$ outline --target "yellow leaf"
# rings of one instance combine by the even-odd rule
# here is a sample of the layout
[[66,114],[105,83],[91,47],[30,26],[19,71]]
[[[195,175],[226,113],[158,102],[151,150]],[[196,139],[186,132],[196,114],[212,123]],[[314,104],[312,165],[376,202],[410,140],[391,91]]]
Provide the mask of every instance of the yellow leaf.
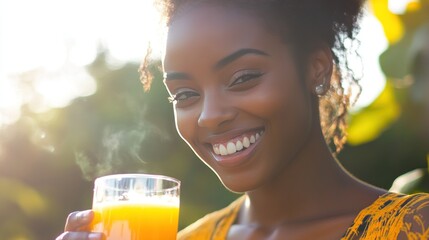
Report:
[[373,140],[379,136],[391,123],[397,119],[400,114],[400,105],[396,102],[394,94],[394,89],[391,82],[387,81],[385,88],[376,100],[372,104],[356,113],[352,114],[349,124],[348,133],[348,143],[351,145],[359,145]]
[[386,36],[390,44],[392,44],[400,40],[404,33],[404,27],[402,22],[400,18],[389,10],[388,5],[388,0],[370,0],[369,3],[374,15],[378,18],[382,25]]

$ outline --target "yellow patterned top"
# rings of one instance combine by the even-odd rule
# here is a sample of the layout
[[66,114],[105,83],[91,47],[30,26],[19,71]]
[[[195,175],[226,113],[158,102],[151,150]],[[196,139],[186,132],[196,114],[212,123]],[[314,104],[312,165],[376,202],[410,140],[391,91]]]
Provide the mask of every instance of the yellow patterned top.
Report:
[[[429,233],[428,222],[425,223],[420,214],[421,210],[429,205],[429,194],[423,193],[407,195],[392,193],[386,193],[378,198],[376,201],[366,208],[360,211],[353,223],[347,230],[341,240],[371,240],[398,239],[398,235],[403,239],[418,240],[429,239]],[[226,239],[229,229],[234,222],[238,212],[245,199],[244,196],[238,199],[225,208],[221,210],[211,213],[179,232],[178,237],[179,240],[222,240]]]

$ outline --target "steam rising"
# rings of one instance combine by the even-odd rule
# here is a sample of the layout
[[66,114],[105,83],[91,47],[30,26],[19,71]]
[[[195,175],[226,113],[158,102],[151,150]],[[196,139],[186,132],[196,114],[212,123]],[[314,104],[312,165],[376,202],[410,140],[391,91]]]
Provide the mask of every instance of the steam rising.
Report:
[[123,129],[119,129],[111,127],[105,127],[102,134],[101,146],[97,149],[82,151],[75,151],[76,162],[80,167],[86,179],[92,180],[97,177],[110,174],[131,172],[136,173],[142,173],[150,171],[150,162],[156,161],[158,157],[162,157],[162,147],[170,140],[169,134],[149,123],[139,124],[133,128]]

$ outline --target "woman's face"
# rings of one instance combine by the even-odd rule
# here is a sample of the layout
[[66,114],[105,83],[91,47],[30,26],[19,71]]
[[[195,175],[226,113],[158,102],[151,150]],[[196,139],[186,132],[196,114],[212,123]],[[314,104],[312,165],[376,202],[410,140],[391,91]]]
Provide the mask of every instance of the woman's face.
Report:
[[235,192],[251,191],[260,187],[282,174],[287,174],[287,167],[306,143],[313,128],[312,100],[311,93],[306,86],[305,79],[300,79],[290,50],[279,37],[268,31],[265,24],[248,11],[211,6],[199,6],[186,9],[175,18],[169,29],[164,62],[165,84],[174,101],[175,120],[178,132],[194,151],[218,176],[226,187]]

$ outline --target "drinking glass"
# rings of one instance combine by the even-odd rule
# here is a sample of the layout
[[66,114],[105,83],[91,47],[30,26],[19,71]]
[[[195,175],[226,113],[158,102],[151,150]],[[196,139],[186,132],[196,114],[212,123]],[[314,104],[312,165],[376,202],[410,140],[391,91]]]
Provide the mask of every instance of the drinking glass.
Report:
[[178,226],[180,195],[180,181],[170,177],[158,175],[140,174],[118,174],[100,177],[95,180],[93,202],[94,219],[91,225],[91,231],[103,233],[106,240],[139,240],[143,239],[148,240],[175,240],[177,232]]

